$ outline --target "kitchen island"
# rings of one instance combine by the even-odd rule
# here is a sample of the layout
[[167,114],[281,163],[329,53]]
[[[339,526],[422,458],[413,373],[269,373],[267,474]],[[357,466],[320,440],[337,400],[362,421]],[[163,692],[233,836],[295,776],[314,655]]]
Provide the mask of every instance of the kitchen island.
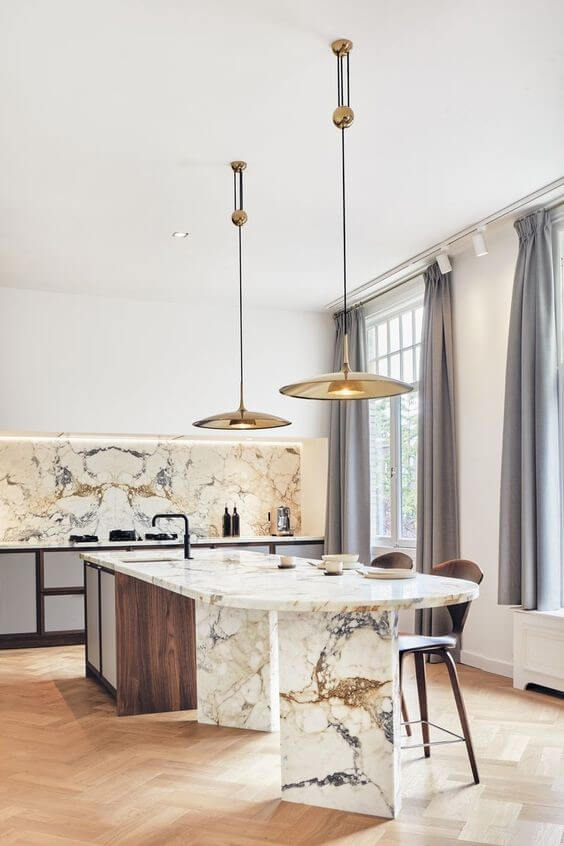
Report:
[[[278,570],[279,557],[251,552],[197,551],[192,561],[138,553],[83,552],[86,565],[115,574],[118,641],[117,687],[138,688],[140,680],[121,679],[129,660],[123,645],[134,646],[139,637],[126,636],[134,607],[145,617],[149,606],[119,600],[143,583],[152,594],[146,599],[156,615],[141,632],[152,638],[156,627],[167,627],[148,664],[161,677],[171,670],[172,682],[165,678],[154,680],[153,688],[182,703],[179,707],[197,707],[199,722],[265,731],[280,731],[282,796],[285,800],[386,817],[396,817],[400,808],[400,707],[397,632],[397,610],[456,604],[476,598],[479,590],[472,582],[422,575],[410,580],[369,581],[353,570],[331,579],[305,559],[293,570]],[[184,609],[168,602],[173,595],[187,603]],[[154,660],[160,653],[166,661]],[[188,678],[195,669],[196,679]]]

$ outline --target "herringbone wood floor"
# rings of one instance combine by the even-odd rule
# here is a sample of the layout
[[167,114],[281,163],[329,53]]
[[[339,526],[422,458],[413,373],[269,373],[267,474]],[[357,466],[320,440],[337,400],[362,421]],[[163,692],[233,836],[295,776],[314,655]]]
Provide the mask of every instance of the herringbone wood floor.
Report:
[[[561,846],[564,827],[564,702],[544,695],[514,691],[508,679],[461,667],[462,682],[473,727],[482,779],[480,786],[472,785],[463,745],[434,747],[431,760],[425,761],[418,750],[403,753],[403,810],[398,820],[388,821],[280,802],[277,736],[197,725],[194,712],[117,718],[111,698],[93,682],[83,677],[83,647],[0,651],[0,844],[86,845],[91,844],[182,844],[189,846],[242,846],[246,844],[312,844],[443,846],[484,843],[508,846]],[[429,667],[431,719],[457,731],[458,727],[444,666]],[[413,718],[417,717],[414,687],[407,675],[407,698]]]

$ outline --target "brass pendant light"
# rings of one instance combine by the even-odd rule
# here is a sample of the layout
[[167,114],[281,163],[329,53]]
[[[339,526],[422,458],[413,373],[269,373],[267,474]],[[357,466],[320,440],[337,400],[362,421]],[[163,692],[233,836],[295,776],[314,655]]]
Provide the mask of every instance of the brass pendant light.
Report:
[[387,397],[406,393],[412,390],[412,386],[404,382],[384,376],[366,372],[356,372],[351,370],[349,362],[349,350],[347,328],[347,266],[346,243],[346,192],[345,169],[345,130],[353,124],[354,115],[350,102],[349,56],[353,43],[347,39],[339,39],[332,43],[331,48],[337,59],[337,74],[338,104],[333,114],[333,123],[341,133],[342,201],[343,271],[343,305],[344,321],[343,358],[342,369],[338,372],[322,374],[280,388],[280,393],[299,398],[327,400],[358,400]]
[[276,416],[261,412],[250,411],[245,408],[243,395],[244,381],[243,354],[243,307],[242,284],[242,227],[247,221],[247,215],[243,208],[243,172],[246,168],[246,163],[242,161],[232,161],[231,166],[234,177],[234,203],[235,207],[231,219],[238,232],[239,280],[239,330],[240,352],[240,406],[235,410],[214,415],[195,422],[194,427],[227,430],[255,430],[282,427],[290,425],[290,421]]

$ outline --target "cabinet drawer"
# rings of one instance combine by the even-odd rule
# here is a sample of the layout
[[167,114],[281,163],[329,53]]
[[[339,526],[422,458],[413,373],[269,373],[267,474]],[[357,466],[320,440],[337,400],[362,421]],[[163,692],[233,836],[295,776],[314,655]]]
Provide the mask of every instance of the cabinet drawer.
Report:
[[74,551],[60,551],[56,552],[44,552],[44,575],[43,584],[45,588],[62,588],[83,587],[83,565],[78,553]]
[[35,553],[0,553],[0,634],[22,634],[33,633],[37,631],[36,577],[36,558]]
[[240,545],[234,548],[240,551],[247,551],[265,554],[269,554],[269,545]]
[[323,553],[323,544],[307,543],[302,544],[298,543],[293,544],[289,543],[284,544],[278,543],[275,548],[276,554],[281,555],[286,555],[315,560],[320,560]]
[[84,629],[84,599],[82,595],[44,596],[44,610],[45,632],[80,630]]

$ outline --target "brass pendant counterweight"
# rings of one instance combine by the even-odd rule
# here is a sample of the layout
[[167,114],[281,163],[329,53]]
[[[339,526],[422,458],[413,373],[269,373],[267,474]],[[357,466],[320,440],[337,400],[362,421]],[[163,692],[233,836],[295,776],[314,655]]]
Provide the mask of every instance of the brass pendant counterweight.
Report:
[[345,39],[341,38],[336,40],[332,42],[331,47],[334,54],[338,56],[342,56],[348,54],[352,50],[353,44],[349,39]]
[[333,114],[333,122],[336,127],[340,129],[348,128],[353,122],[354,118],[354,113],[350,106],[343,105],[336,108]]
[[234,225],[239,227],[243,225],[247,222],[248,217],[246,212],[242,209],[238,209],[233,212],[231,218]]

